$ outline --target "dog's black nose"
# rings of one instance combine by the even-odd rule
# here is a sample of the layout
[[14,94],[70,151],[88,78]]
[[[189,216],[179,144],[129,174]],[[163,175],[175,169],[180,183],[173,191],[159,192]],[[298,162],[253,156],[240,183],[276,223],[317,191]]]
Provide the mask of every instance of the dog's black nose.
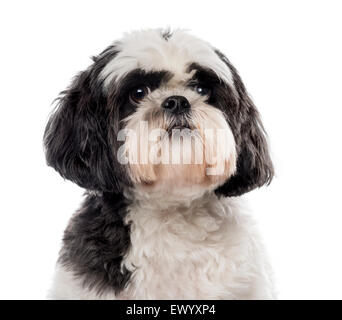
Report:
[[163,106],[161,107],[170,111],[170,112],[179,114],[180,113],[187,112],[190,108],[190,104],[188,100],[183,96],[179,96],[173,95],[175,96],[171,96],[164,100],[164,101],[161,106]]

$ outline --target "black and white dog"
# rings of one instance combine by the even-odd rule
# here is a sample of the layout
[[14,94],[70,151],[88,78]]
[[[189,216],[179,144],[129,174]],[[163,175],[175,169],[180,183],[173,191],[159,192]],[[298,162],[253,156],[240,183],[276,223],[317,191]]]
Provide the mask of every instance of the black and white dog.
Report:
[[240,195],[272,181],[273,169],[262,124],[257,110],[247,93],[238,73],[225,56],[209,44],[181,30],[172,33],[159,30],[147,30],[129,33],[94,58],[91,67],[76,76],[69,88],[61,94],[58,104],[47,125],[44,138],[47,162],[65,178],[74,182],[87,190],[85,202],[74,215],[66,229],[50,297],[56,299],[273,299],[274,295],[271,273],[261,241]]

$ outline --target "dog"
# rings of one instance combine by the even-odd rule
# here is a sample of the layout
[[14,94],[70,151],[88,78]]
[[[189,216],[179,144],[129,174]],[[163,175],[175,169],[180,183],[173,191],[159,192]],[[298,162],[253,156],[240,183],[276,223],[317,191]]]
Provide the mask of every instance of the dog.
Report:
[[44,135],[44,145],[47,163],[64,178],[72,181],[86,190],[84,202],[71,219],[66,229],[49,298],[54,299],[274,299],[275,295],[273,276],[263,245],[242,195],[256,188],[271,183],[274,173],[265,131],[258,112],[237,71],[224,54],[208,43],[182,30],[166,31],[159,28],[129,32],[94,58],[89,67],[74,78],[71,84],[58,98],[56,108],[49,118]]

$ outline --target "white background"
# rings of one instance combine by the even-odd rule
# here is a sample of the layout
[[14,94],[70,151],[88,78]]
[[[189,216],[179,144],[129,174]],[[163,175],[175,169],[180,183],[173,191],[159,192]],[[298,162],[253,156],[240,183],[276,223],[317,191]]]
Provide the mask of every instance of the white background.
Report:
[[53,100],[69,83],[72,76],[90,63],[89,56],[97,54],[125,31],[139,28],[172,26],[191,29],[192,33],[207,40],[226,54],[239,71],[261,114],[270,139],[277,175],[270,187],[254,191],[249,195],[276,274],[279,298],[285,299],[342,298],[342,205],[341,182],[342,72],[342,11],[338,1],[191,1],[187,0],[153,1],[2,1],[0,7],[0,180],[0,214],[0,299],[43,299],[49,287],[63,232],[69,218],[79,205],[83,191],[75,185],[62,179],[56,172],[46,166],[42,146],[43,132]]

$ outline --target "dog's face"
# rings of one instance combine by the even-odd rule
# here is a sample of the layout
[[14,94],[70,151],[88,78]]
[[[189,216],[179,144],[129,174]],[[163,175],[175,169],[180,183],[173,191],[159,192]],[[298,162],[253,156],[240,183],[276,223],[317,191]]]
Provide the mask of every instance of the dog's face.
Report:
[[49,120],[44,137],[48,164],[52,166],[64,177],[87,189],[105,192],[122,192],[125,187],[130,187],[151,193],[165,191],[178,195],[215,189],[217,193],[232,196],[238,195],[269,182],[273,175],[273,167],[270,159],[263,129],[256,109],[235,69],[223,55],[208,44],[181,31],[170,34],[156,29],[131,33],[108,48],[94,59],[94,63],[85,71],[79,74],[60,98],[58,108]]

